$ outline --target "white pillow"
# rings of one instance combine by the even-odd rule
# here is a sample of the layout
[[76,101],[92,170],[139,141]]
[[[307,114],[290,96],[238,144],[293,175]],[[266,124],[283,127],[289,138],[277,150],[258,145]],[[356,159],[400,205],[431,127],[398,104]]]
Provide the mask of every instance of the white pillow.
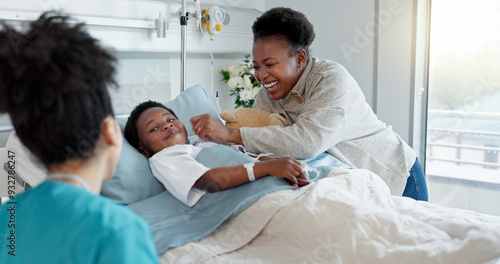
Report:
[[[10,154],[14,154],[15,164],[15,172],[27,183],[32,187],[36,186],[46,179],[47,174],[47,170],[38,160],[21,142],[14,130],[9,136],[5,148],[6,153],[13,152]],[[2,164],[2,170],[3,168],[4,164]]]

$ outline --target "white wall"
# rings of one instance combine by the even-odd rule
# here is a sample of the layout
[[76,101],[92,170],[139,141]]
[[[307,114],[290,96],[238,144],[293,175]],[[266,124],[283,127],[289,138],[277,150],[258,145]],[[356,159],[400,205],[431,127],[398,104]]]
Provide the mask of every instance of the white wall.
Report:
[[[228,90],[221,81],[220,70],[240,60],[245,53],[251,52],[252,37],[250,27],[256,17],[264,10],[277,6],[286,6],[302,11],[311,21],[315,27],[316,39],[311,48],[311,55],[340,62],[348,69],[358,82],[367,100],[381,120],[393,126],[395,131],[406,141],[411,144],[412,135],[413,79],[415,20],[416,0],[354,0],[348,1],[334,0],[330,1],[320,0],[268,0],[252,1],[232,0],[202,1],[202,8],[206,8],[210,3],[220,4],[231,16],[231,22],[214,41],[207,43],[196,28],[192,19],[188,23],[188,38],[187,43],[188,57],[186,77],[186,87],[200,83],[213,95],[217,91],[221,92],[221,109],[233,109],[233,98],[228,98]],[[175,97],[179,93],[180,81],[180,28],[176,13],[180,6],[180,1],[110,0],[104,2],[96,0],[87,1],[79,0],[21,0],[0,3],[0,15],[5,11],[22,10],[23,14],[31,12],[33,17],[45,9],[56,6],[61,7],[71,14],[84,17],[113,18],[129,20],[152,21],[157,18],[160,11],[165,14],[170,24],[166,39],[157,39],[154,29],[136,29],[115,27],[89,26],[91,34],[117,50],[119,58],[125,58],[129,63],[133,57],[146,67],[153,68],[159,66],[168,70],[168,77],[159,82],[157,87],[165,87],[166,91],[156,91],[152,96],[156,99],[158,92],[167,100]],[[128,89],[134,89],[144,76],[136,76],[136,81],[128,83]],[[215,58],[212,75],[210,63],[209,46]],[[0,116],[0,126],[9,122],[5,116]],[[188,10],[194,11],[194,4],[188,0]],[[0,146],[4,146],[2,135],[0,135]],[[213,80],[213,91],[209,91]],[[143,97],[138,97],[134,102],[139,101]]]
[[344,65],[358,82],[365,95],[367,101],[381,120],[392,126],[397,133],[407,142],[411,144],[412,131],[411,118],[413,103],[413,82],[414,24],[415,0],[353,0],[349,1],[335,0],[330,1],[320,0],[266,0],[266,9],[279,6],[289,7],[304,13],[315,27],[316,38],[311,47],[311,55],[324,59],[334,60]]
[[387,18],[384,23],[380,22],[380,28],[378,37],[377,62],[377,91],[376,95],[377,115],[384,121],[389,124],[394,126],[394,130],[407,142],[412,146],[413,130],[413,109],[414,105],[413,98],[414,90],[415,58],[414,58],[416,38],[416,0],[380,0],[379,11],[381,15],[380,21],[382,21],[382,12],[385,12]]
[[[37,18],[42,11],[53,9],[60,9],[81,21],[87,22],[89,33],[105,45],[114,49],[119,60],[119,72],[117,78],[121,88],[118,92],[112,92],[113,103],[117,114],[129,111],[133,106],[146,99],[165,101],[172,99],[180,93],[180,68],[181,36],[179,18],[177,13],[181,7],[181,0],[108,0],[104,1],[94,0],[18,0],[0,2],[0,19],[19,24],[19,20],[32,20]],[[229,91],[221,81],[220,70],[244,58],[244,54],[251,52],[252,37],[250,25],[264,9],[264,0],[245,1],[239,0],[201,0],[203,10],[212,5],[221,6],[230,16],[230,22],[213,41],[206,40],[196,27],[195,18],[189,18],[187,33],[187,57],[186,88],[199,83],[209,92],[213,82],[211,97],[215,103],[215,91],[220,91],[221,109],[234,109],[233,98],[229,98]],[[154,26],[154,20],[158,18],[160,11],[169,23],[166,38],[157,38]],[[0,115],[0,127],[10,125],[10,119],[5,115]],[[0,147],[5,145],[8,133],[0,133]],[[193,0],[188,0],[187,10],[194,13],[195,9]],[[214,65],[212,70],[209,50],[213,53]],[[146,28],[136,28],[137,24]],[[129,24],[134,26],[122,27]]]
[[305,14],[314,27],[316,35],[315,39],[311,47],[311,55],[319,58],[332,60],[340,63],[345,66],[350,73],[354,76],[364,93],[368,103],[373,106],[374,76],[374,38],[369,38],[362,43],[358,43],[357,34],[360,30],[364,30],[366,24],[374,20],[375,0],[355,0],[347,1],[335,0],[331,1],[319,0],[311,0],[307,1],[295,0],[266,0],[266,9],[280,6],[289,7]]

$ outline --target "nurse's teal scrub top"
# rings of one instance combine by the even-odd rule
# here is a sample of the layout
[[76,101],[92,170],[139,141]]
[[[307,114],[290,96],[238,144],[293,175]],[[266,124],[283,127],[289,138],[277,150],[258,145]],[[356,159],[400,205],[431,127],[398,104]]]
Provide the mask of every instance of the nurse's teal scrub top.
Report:
[[151,231],[147,223],[131,210],[108,199],[67,183],[55,181],[46,181],[36,187],[18,195],[0,207],[0,263],[102,263],[158,263],[158,256],[155,248]]

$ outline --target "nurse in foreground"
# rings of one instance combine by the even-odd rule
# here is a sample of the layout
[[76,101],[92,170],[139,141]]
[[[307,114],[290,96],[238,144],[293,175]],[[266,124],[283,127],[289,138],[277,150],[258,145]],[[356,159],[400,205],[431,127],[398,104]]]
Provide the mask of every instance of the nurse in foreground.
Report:
[[[48,170],[47,180],[34,188],[14,196],[15,189],[11,189],[11,200],[0,207],[0,263],[159,263],[151,232],[146,222],[132,211],[99,195],[102,183],[112,177],[121,151],[122,135],[112,109],[107,85],[116,85],[114,78],[116,59],[85,31],[83,24],[76,24],[70,18],[51,13],[45,13],[36,21],[32,22],[25,33],[4,24],[0,32],[0,113],[8,113],[20,140]],[[15,159],[15,153],[9,153],[9,168],[12,172],[24,161]]]

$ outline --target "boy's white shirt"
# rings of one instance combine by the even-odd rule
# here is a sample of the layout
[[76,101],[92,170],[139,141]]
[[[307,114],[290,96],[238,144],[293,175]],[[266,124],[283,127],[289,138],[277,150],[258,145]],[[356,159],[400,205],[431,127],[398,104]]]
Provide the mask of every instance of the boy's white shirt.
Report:
[[[149,160],[150,166],[153,174],[165,187],[172,195],[182,202],[190,207],[194,206],[206,192],[206,190],[200,190],[193,187],[195,183],[209,168],[198,162],[195,158],[204,146],[206,147],[217,144],[203,139],[197,147],[190,144],[178,145],[166,148],[153,155]],[[189,138],[192,144],[199,141],[196,135]]]
[[[196,182],[204,173],[210,169],[197,161],[195,158],[203,148],[218,145],[218,143],[199,138],[196,134],[188,138],[189,144],[175,145],[164,149],[158,152],[148,159],[152,172],[156,179],[161,182],[170,193],[179,200],[190,207],[194,206],[206,192],[206,190],[201,190],[193,187]],[[231,144],[229,147],[241,152],[245,153],[246,149],[241,145]]]

